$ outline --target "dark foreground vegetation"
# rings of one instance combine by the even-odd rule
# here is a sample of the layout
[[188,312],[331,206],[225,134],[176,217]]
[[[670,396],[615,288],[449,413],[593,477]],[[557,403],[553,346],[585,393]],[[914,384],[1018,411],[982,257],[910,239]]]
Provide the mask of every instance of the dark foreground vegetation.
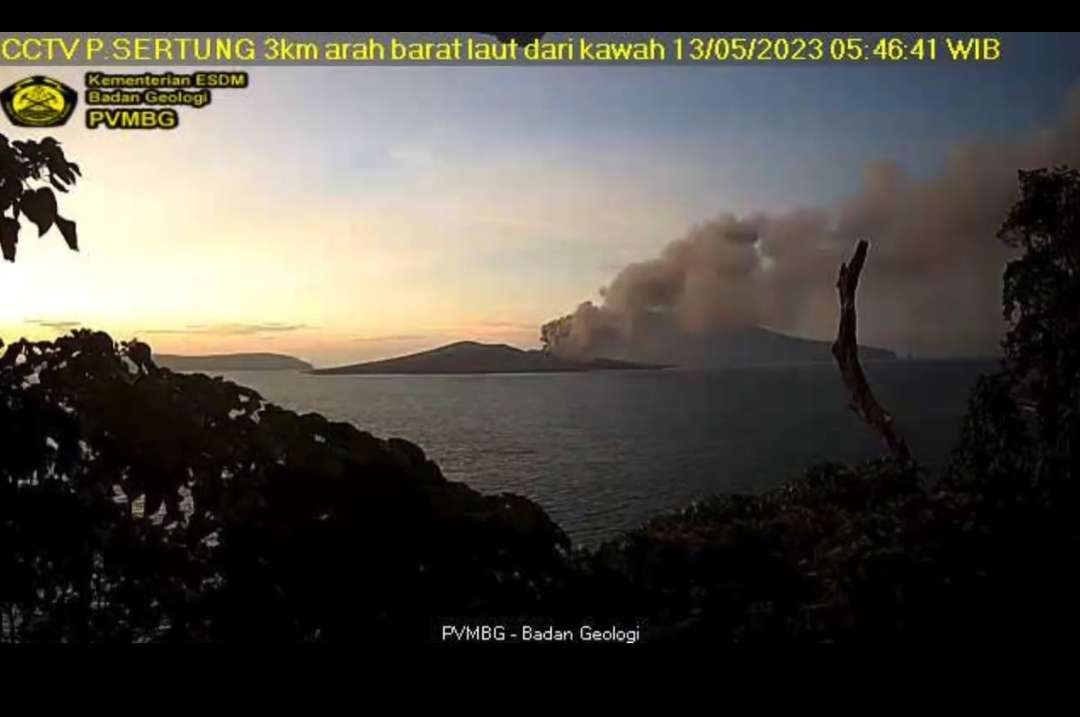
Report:
[[265,403],[254,391],[200,374],[181,375],[155,366],[144,343],[115,344],[106,334],[81,331],[53,342],[11,344],[0,361],[0,456],[0,608],[4,640],[329,640],[347,638],[428,639],[430,615],[483,615],[497,610],[534,611],[549,574],[563,565],[566,538],[538,507],[522,498],[483,496],[461,484],[447,482],[417,446],[400,439],[380,440],[345,423],[332,423],[315,414],[300,415]]
[[82,330],[53,342],[12,344],[0,359],[0,634],[4,641],[438,640],[441,623],[525,618],[534,626],[641,626],[643,640],[1077,637],[1080,578],[1076,562],[1080,525],[1077,448],[1080,440],[1080,175],[1071,169],[1021,173],[1021,195],[999,236],[1018,250],[1005,272],[1004,311],[1010,323],[1001,370],[976,384],[951,464],[943,476],[926,476],[868,390],[854,392],[861,414],[890,440],[888,457],[857,467],[825,464],[762,496],[719,496],[650,523],[597,550],[572,553],[564,535],[535,504],[515,496],[486,496],[445,479],[417,446],[269,405],[251,390],[201,375],[179,375],[153,365],[148,346],[135,342],[117,345],[106,335]]

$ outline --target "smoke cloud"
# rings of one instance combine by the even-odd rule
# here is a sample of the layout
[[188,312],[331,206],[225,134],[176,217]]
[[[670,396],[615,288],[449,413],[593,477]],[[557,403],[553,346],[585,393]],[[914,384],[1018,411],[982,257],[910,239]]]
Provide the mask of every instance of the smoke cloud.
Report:
[[1080,91],[1074,91],[1063,119],[1054,128],[1011,140],[969,143],[953,149],[942,172],[932,179],[914,180],[895,163],[884,161],[868,165],[856,194],[835,205],[737,217],[726,213],[691,228],[686,235],[667,244],[658,257],[626,266],[600,292],[600,302],[585,301],[572,313],[543,326],[541,341],[561,355],[598,355],[616,345],[631,346],[644,327],[666,322],[687,333],[716,332],[734,327],[761,326],[801,336],[829,339],[835,332],[837,314],[835,288],[836,272],[859,238],[871,240],[871,252],[860,288],[860,341],[923,355],[994,354],[1004,329],[1000,305],[1003,266],[1009,255],[995,236],[1018,192],[1017,171],[1061,164],[1080,165]]

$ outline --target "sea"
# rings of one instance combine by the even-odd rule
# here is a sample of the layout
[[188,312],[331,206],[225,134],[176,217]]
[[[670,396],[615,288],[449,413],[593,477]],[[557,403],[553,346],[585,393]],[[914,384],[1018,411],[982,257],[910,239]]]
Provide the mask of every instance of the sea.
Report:
[[[382,437],[403,437],[420,445],[448,477],[486,493],[514,492],[536,501],[564,529],[577,546],[592,546],[613,539],[657,514],[679,509],[715,493],[760,493],[798,475],[810,465],[827,461],[860,462],[883,454],[882,442],[848,407],[849,397],[833,364],[819,363],[696,371],[678,369],[525,374],[317,376],[293,371],[236,371],[217,374],[258,391],[268,400],[300,412],[314,411]],[[866,373],[880,402],[892,412],[914,455],[933,472],[946,466],[976,376],[996,370],[993,360],[899,360],[865,363]]]

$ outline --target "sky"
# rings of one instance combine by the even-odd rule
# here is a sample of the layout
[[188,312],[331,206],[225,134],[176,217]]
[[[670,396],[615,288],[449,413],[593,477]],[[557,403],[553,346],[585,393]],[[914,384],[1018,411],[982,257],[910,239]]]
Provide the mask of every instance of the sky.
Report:
[[[48,339],[77,324],[147,341],[158,353],[276,351],[326,365],[390,356],[465,338],[537,347],[540,325],[592,299],[628,264],[653,258],[672,240],[719,215],[788,212],[807,206],[829,206],[857,193],[870,165],[890,160],[916,179],[931,180],[946,169],[957,147],[1036,135],[1059,124],[1080,75],[1080,43],[1074,35],[1005,36],[1003,61],[988,65],[677,67],[251,67],[249,89],[216,91],[209,107],[180,109],[180,126],[172,131],[86,130],[81,109],[67,126],[44,131],[3,126],[9,139],[55,136],[84,172],[79,184],[60,200],[60,213],[78,222],[81,252],[69,252],[55,230],[41,238],[24,226],[16,263],[0,264],[0,337]],[[894,348],[946,355],[985,349],[936,340],[944,331],[911,332],[890,337]],[[30,74],[48,74],[82,91],[84,68],[0,67],[3,87]],[[819,335],[822,326],[779,327]]]

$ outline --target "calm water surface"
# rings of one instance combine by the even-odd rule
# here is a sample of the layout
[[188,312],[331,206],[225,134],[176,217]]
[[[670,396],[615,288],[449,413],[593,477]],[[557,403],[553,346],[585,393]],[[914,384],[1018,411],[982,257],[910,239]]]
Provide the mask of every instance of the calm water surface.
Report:
[[[298,411],[315,411],[383,437],[399,436],[418,443],[451,480],[460,480],[483,492],[513,491],[535,500],[581,545],[611,538],[658,512],[682,507],[694,500],[717,492],[754,492],[773,487],[813,463],[826,460],[857,461],[880,454],[879,440],[847,407],[847,398],[834,365],[823,364],[700,372],[676,370],[546,374],[439,376],[314,376],[292,372],[230,372],[221,375],[255,389],[271,401]],[[897,361],[866,365],[867,373],[881,402],[893,411],[916,456],[933,467],[946,461],[975,376],[994,367],[989,361]]]

